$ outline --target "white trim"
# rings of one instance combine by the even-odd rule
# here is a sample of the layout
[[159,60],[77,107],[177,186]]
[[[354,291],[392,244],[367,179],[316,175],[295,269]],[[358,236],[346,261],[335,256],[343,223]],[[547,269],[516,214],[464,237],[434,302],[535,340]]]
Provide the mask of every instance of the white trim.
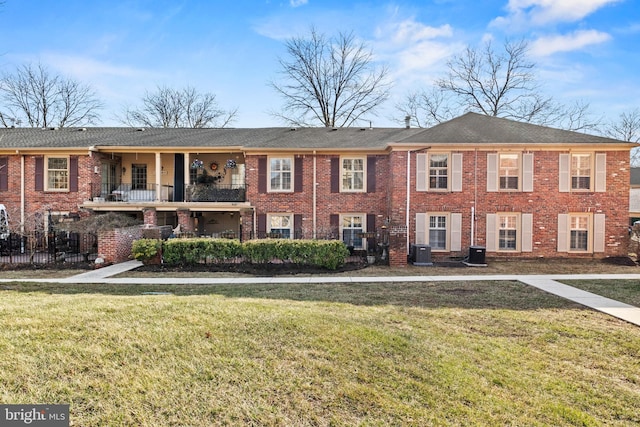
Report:
[[[339,160],[339,169],[340,177],[339,175],[340,192],[347,193],[366,193],[367,189],[367,156],[341,156]],[[344,188],[343,184],[344,182],[343,178],[344,172],[343,164],[344,160],[362,160],[363,164],[362,175],[362,189],[352,189]]]
[[[63,193],[70,192],[70,155],[44,155],[43,174],[43,179],[44,183],[43,187],[44,191],[49,192],[56,192]],[[49,159],[62,159],[62,158],[66,159],[67,163],[66,171],[67,173],[67,188],[49,188]],[[53,169],[57,171],[62,171],[62,169]]]
[[[295,160],[293,156],[267,156],[267,169],[266,173],[267,185],[267,193],[290,193],[294,192],[295,168]],[[272,160],[290,160],[290,189],[272,189],[271,184],[271,168]],[[282,170],[277,172],[282,173]]]

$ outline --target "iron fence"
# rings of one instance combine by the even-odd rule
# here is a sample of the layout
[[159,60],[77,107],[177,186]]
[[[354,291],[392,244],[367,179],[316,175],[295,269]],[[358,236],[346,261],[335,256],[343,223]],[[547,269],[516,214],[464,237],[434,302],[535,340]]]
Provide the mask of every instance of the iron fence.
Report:
[[57,231],[49,232],[36,231],[22,234],[12,233],[0,239],[0,263],[10,264],[31,263],[38,264],[61,263],[77,263],[94,261],[97,255],[97,236],[92,233],[77,233]]

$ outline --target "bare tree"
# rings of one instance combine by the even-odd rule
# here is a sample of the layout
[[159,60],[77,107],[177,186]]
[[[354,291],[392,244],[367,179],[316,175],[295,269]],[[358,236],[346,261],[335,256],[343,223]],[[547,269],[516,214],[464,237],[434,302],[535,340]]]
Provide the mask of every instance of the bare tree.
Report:
[[[638,143],[640,140],[640,109],[637,108],[629,112],[623,112],[619,117],[617,121],[613,121],[608,124],[603,132],[609,137],[625,141]],[[632,166],[640,166],[640,148],[634,148],[631,152],[631,159],[630,159]]]
[[284,100],[282,112],[272,114],[295,126],[305,126],[320,125],[328,127],[347,127],[364,118],[365,114],[375,114],[375,110],[389,97],[390,84],[386,67],[375,67],[373,54],[363,43],[357,42],[353,33],[339,33],[337,37],[328,38],[312,28],[308,37],[295,37],[286,42],[288,59],[279,59],[282,77],[281,81],[272,81],[271,85]]
[[34,65],[28,64],[20,67],[12,74],[5,74],[0,81],[0,97],[3,109],[0,113],[0,124],[6,127],[23,123],[31,127],[46,127],[53,126],[60,127],[79,126],[96,123],[98,119],[97,111],[102,108],[102,104],[97,98],[95,93],[90,87],[68,78],[52,73],[42,64]]
[[176,89],[165,87],[158,87],[155,92],[146,92],[142,100],[142,105],[137,108],[129,108],[125,110],[122,122],[130,126],[138,126],[172,128],[199,128],[214,127],[223,128],[228,126],[236,119],[237,109],[225,110],[219,107],[215,95],[211,93],[199,93],[194,87],[186,87],[182,89]]
[[599,120],[591,120],[587,104],[580,102],[567,106],[555,102],[552,97],[544,96],[535,76],[535,64],[527,59],[528,44],[523,40],[515,42],[505,41],[502,51],[496,51],[490,42],[485,43],[481,50],[468,46],[462,54],[455,56],[447,63],[448,71],[445,77],[437,80],[431,90],[421,90],[408,94],[403,102],[395,107],[407,115],[411,115],[414,125],[433,125],[452,118],[464,112],[472,111],[487,115],[507,118],[544,125],[554,125],[568,130],[583,131],[596,128]]

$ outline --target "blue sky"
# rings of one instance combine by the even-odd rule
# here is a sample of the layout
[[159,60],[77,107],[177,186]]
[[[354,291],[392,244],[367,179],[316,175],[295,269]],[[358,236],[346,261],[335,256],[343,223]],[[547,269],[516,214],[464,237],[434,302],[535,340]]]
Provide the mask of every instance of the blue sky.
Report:
[[591,112],[606,119],[615,119],[620,113],[640,107],[640,8],[635,0],[491,0],[381,1],[285,0],[281,1],[159,0],[5,0],[0,9],[0,73],[12,72],[17,65],[41,62],[52,70],[91,85],[105,104],[101,125],[119,126],[116,116],[124,107],[136,105],[147,90],[152,91],[159,85],[181,88],[188,85],[217,95],[220,106],[239,108],[235,127],[263,127],[284,125],[268,114],[282,103],[267,83],[278,77],[278,57],[285,55],[284,42],[287,38],[305,34],[312,25],[327,35],[351,31],[371,48],[378,60],[388,65],[394,83],[392,97],[378,115],[369,117],[374,126],[399,126],[390,119],[402,116],[393,107],[409,90],[427,87],[446,70],[446,60],[470,44],[474,46],[489,38],[500,44],[507,38],[527,40],[544,91],[562,103],[589,102]]

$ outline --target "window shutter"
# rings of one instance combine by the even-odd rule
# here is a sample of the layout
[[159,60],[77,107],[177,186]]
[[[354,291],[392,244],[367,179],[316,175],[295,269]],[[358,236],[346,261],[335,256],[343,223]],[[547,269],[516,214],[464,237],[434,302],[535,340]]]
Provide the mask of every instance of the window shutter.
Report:
[[35,174],[34,178],[35,186],[35,191],[44,191],[44,157],[40,156],[35,158]]
[[376,170],[377,156],[367,156],[367,193],[374,193],[376,190]]
[[605,252],[605,214],[594,214],[594,252]]
[[533,215],[529,213],[523,213],[521,216],[521,252],[532,252],[533,248]]
[[267,215],[265,214],[258,214],[257,217],[257,238],[264,238],[266,237],[267,229]]
[[450,251],[454,252],[461,251],[462,222],[462,213],[451,213],[450,218]]
[[330,214],[330,226],[331,230],[332,238],[339,239],[341,240],[340,231],[339,233],[340,223],[340,218],[338,214]]
[[559,154],[559,192],[570,192],[570,154]]
[[374,214],[367,214],[366,221],[366,232],[376,232],[376,215]]
[[78,192],[78,156],[70,156],[69,161],[69,192]]
[[568,236],[569,218],[569,214],[558,214],[558,224],[557,247],[557,252],[568,252]]
[[[428,177],[427,175],[428,171],[427,167],[428,155],[423,153],[418,153],[416,156],[416,191],[427,191],[428,181]],[[408,157],[412,154],[408,153]],[[407,179],[411,179],[408,176]]]
[[416,235],[415,240],[416,238],[415,244],[428,244],[427,213],[416,213]]
[[299,157],[294,157],[294,192],[303,192],[303,158]]
[[487,192],[494,192],[498,191],[498,153],[487,153]]
[[497,214],[486,214],[486,251],[495,252],[497,249],[496,233],[497,225],[496,226],[497,218]]
[[301,214],[294,214],[294,223],[293,238],[296,239],[302,239],[303,233],[302,234],[302,229],[303,215]]
[[267,158],[263,156],[263,157],[258,158],[258,193],[262,194],[267,193]]
[[8,157],[0,157],[0,191],[8,191]]
[[451,192],[462,192],[462,153],[453,153],[451,156],[452,164],[451,169],[452,173],[451,186]]
[[522,192],[533,192],[534,165],[534,157],[533,153],[524,153],[522,157],[523,161],[522,162]]
[[331,157],[331,175],[330,180],[331,186],[330,193],[340,193],[340,159],[337,157]]
[[595,158],[595,192],[606,192],[606,153],[596,153]]

